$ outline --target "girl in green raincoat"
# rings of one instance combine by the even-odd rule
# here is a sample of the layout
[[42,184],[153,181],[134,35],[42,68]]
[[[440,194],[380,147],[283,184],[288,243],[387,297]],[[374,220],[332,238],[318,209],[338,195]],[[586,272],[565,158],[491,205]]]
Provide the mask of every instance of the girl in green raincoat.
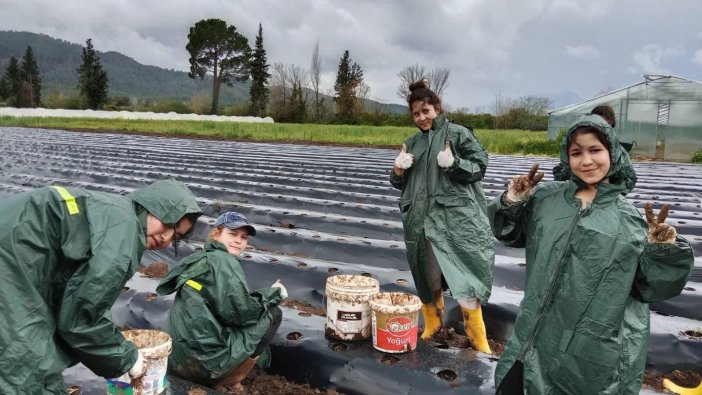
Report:
[[498,394],[638,394],[641,387],[648,345],[649,327],[649,302],[659,301],[679,294],[685,285],[694,261],[692,249],[685,239],[676,235],[675,229],[664,222],[668,208],[665,204],[656,218],[650,204],[646,204],[646,221],[624,195],[634,187],[635,176],[628,157],[610,126],[598,115],[589,115],[578,120],[568,130],[561,146],[561,162],[572,177],[567,181],[538,184],[543,175],[535,164],[528,175],[514,177],[505,193],[495,199],[489,206],[495,236],[510,246],[525,246],[527,270],[524,295],[512,334],[496,368],[495,379]]
[[421,130],[406,140],[392,170],[390,181],[395,188],[402,190],[400,205],[408,260],[419,296],[423,303],[422,310],[425,326],[421,337],[428,340],[443,328],[444,301],[443,292],[448,288],[462,309],[464,329],[473,347],[480,352],[491,353],[482,316],[481,304],[486,304],[491,292],[494,245],[486,210],[486,203],[481,183],[488,164],[488,155],[471,130],[450,122],[441,112],[441,99],[430,89],[424,80],[410,84],[409,106],[415,123]]
[[237,258],[247,246],[249,236],[254,236],[256,231],[240,213],[228,212],[218,216],[204,249],[185,258],[165,276],[156,289],[159,294],[177,293],[169,318],[169,332],[172,337],[172,352],[169,357],[169,370],[186,379],[212,386],[217,390],[223,392],[244,390],[241,384],[273,339],[282,319],[282,312],[277,305],[287,297],[287,289],[278,281],[271,287],[250,292],[241,266]]
[[0,303],[3,315],[0,326],[0,392],[7,394],[66,393],[61,371],[79,361],[102,377],[118,377],[128,372],[133,379],[143,375],[146,365],[140,352],[134,344],[126,340],[112,322],[110,309],[126,283],[137,270],[144,249],[161,249],[188,232],[201,212],[193,195],[183,184],[174,180],[160,180],[144,188],[137,189],[125,197],[75,188],[52,186],[18,194],[0,202],[0,276],[4,282],[0,289]]

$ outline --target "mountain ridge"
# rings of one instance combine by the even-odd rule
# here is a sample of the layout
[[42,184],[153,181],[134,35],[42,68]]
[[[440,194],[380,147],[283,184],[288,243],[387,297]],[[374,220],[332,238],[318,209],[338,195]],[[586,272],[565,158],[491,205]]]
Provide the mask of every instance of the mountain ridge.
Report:
[[[132,58],[119,52],[113,51],[102,52],[95,50],[108,77],[109,95],[114,98],[123,97],[150,100],[166,99],[182,101],[188,101],[196,95],[203,92],[210,95],[212,88],[212,76],[207,76],[203,80],[190,78],[186,72],[154,66],[141,64]],[[32,47],[42,78],[42,97],[54,92],[59,92],[68,96],[75,95],[78,80],[76,69],[82,62],[81,57],[83,45],[56,38],[40,33],[9,31],[0,31],[0,75],[3,75],[11,56],[17,58],[20,62],[28,45]],[[223,84],[220,89],[219,106],[243,104],[249,102],[249,90],[250,82],[233,82],[231,87]],[[405,107],[397,104],[384,104],[371,100],[367,100],[368,108],[384,108],[387,112],[402,113],[407,111]],[[331,100],[330,96],[319,93],[326,99]]]

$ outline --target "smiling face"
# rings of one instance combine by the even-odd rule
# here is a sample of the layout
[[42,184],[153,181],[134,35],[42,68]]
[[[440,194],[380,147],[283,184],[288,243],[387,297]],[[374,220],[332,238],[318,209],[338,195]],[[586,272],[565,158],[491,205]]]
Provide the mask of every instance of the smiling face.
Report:
[[246,248],[248,244],[249,232],[247,228],[245,227],[234,229],[229,229],[225,227],[221,227],[219,235],[213,234],[212,239],[221,243],[226,247],[228,252],[233,255],[238,257]]
[[608,173],[611,165],[609,152],[605,144],[600,139],[597,133],[591,132],[581,132],[575,131],[568,149],[569,164],[574,175],[591,187],[602,181]]
[[411,106],[411,111],[412,115],[415,125],[423,131],[431,130],[432,125],[432,120],[438,116],[438,109],[434,106],[424,101],[414,101]]
[[145,249],[149,250],[162,249],[168,246],[175,239],[173,238],[179,239],[189,232],[193,225],[191,218],[184,218],[179,221],[176,228],[174,228],[163,223],[157,218],[148,212],[147,217],[147,225]]

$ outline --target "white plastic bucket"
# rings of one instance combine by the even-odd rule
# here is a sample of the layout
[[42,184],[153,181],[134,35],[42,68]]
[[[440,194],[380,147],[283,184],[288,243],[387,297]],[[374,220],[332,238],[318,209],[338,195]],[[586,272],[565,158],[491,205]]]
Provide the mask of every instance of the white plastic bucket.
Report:
[[408,293],[392,292],[374,294],[369,300],[369,304],[372,310],[372,325],[373,345],[375,349],[389,353],[402,353],[414,350],[417,344],[418,324],[418,317],[422,304],[420,298]]
[[147,369],[145,374],[141,380],[141,386],[138,388],[132,387],[130,378],[127,373],[117,378],[107,379],[107,394],[112,395],[154,395],[159,394],[165,390],[167,383],[166,376],[168,357],[171,351],[171,337],[166,332],[155,330],[127,330],[122,332],[126,340],[133,342],[140,350],[144,358]]
[[349,341],[368,340],[371,336],[370,308],[367,302],[371,296],[379,292],[379,281],[370,277],[358,275],[338,275],[327,278],[325,292],[326,300],[326,317],[325,334],[329,337],[341,340]]

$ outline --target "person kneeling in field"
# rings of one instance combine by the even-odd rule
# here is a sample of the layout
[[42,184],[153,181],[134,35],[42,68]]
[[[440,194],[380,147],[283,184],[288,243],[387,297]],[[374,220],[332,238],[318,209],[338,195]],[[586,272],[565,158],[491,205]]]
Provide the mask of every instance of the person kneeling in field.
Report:
[[118,377],[126,373],[133,379],[141,377],[146,369],[143,356],[134,344],[126,340],[112,322],[110,310],[126,283],[138,268],[144,249],[161,249],[188,233],[201,212],[193,195],[184,184],[173,180],[162,180],[123,196],[59,186],[44,187],[12,196],[0,202],[0,271],[3,283],[0,289],[0,304],[3,314],[0,326],[0,390],[4,394],[66,393],[61,371],[79,361],[95,373],[104,377]]
[[496,394],[638,394],[641,388],[648,347],[649,327],[649,303],[666,299],[680,294],[690,274],[694,261],[691,245],[665,222],[669,205],[663,205],[658,216],[654,216],[652,204],[645,204],[646,221],[623,195],[633,189],[636,178],[627,155],[610,125],[597,114],[579,118],[568,130],[561,146],[561,162],[571,176],[567,181],[538,183],[543,177],[534,163],[529,174],[513,177],[506,192],[495,198],[488,207],[495,237],[512,247],[526,247],[526,286],[514,329],[495,370]]
[[241,383],[247,376],[273,339],[282,319],[282,312],[277,305],[288,296],[285,287],[278,281],[270,288],[250,291],[241,266],[237,259],[247,246],[249,236],[255,236],[256,230],[241,213],[227,212],[218,217],[203,250],[196,252],[180,261],[164,278],[157,287],[157,292],[162,295],[178,292],[169,317],[168,330],[172,338],[173,348],[169,358],[169,371],[185,379],[211,386],[222,392],[243,390]]

